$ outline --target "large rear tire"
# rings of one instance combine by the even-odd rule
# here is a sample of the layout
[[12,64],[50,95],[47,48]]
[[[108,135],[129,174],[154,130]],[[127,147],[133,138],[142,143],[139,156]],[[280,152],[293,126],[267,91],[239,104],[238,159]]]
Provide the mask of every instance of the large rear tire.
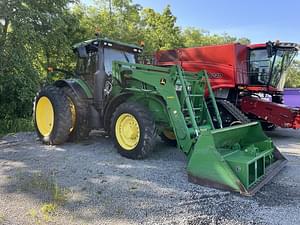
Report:
[[69,139],[67,140],[72,141],[78,141],[83,139],[87,137],[88,136],[90,131],[88,123],[88,103],[82,98],[75,93],[71,88],[66,86],[67,87],[63,87],[63,90],[66,95],[69,102],[69,106],[71,111],[72,124],[72,128],[70,130]]
[[146,157],[153,149],[154,144],[156,140],[156,131],[155,122],[152,116],[148,110],[143,106],[137,103],[129,102],[125,102],[116,108],[111,120],[111,134],[114,140],[115,145],[121,155],[128,158],[135,159],[141,159]]
[[64,143],[68,139],[71,127],[72,127],[71,117],[71,113],[70,109],[68,105],[68,100],[62,89],[59,88],[52,85],[44,86],[36,96],[34,101],[33,114],[34,123],[38,137],[46,144],[56,145]]

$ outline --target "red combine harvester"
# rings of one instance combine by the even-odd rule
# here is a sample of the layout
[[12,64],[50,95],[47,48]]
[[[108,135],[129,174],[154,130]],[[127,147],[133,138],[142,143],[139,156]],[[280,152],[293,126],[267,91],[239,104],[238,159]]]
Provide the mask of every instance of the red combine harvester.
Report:
[[208,73],[210,79],[211,85],[218,100],[218,105],[221,110],[225,127],[240,122],[248,122],[243,113],[253,120],[260,120],[262,125],[265,130],[273,130],[276,126],[296,129],[300,128],[300,108],[292,108],[283,104],[283,90],[286,78],[285,72],[290,65],[297,54],[299,49],[298,45],[294,43],[268,42],[264,44],[243,45],[238,43],[190,48],[183,48],[175,50],[159,51],[155,54],[154,64],[161,66],[168,66],[178,64],[186,71],[195,72],[205,69]]

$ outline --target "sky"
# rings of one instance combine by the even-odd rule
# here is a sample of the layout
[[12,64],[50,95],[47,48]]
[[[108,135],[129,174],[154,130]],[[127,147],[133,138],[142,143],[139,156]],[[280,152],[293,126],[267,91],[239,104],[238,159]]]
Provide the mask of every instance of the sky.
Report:
[[[275,0],[250,0],[246,1],[230,0],[174,0],[133,0],[133,2],[141,5],[145,8],[150,7],[160,12],[169,4],[173,13],[177,18],[177,23],[181,28],[188,27],[194,27],[204,29],[217,34],[221,34],[226,33],[233,36],[240,37],[246,37],[250,39],[252,43],[264,43],[269,40],[273,41],[277,40],[300,43],[300,0],[287,0],[283,1]],[[82,2],[90,4],[94,1],[91,0],[82,0]]]

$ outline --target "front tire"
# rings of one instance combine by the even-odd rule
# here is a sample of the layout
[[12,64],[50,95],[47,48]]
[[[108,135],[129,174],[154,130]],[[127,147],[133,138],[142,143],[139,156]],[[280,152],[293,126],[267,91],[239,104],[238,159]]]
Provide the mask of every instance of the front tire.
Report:
[[177,146],[177,142],[176,137],[173,131],[165,130],[159,135],[162,141],[168,145],[176,147]]
[[68,100],[62,89],[59,88],[52,85],[49,85],[42,88],[35,98],[34,103],[33,111],[33,115],[34,123],[38,137],[46,144],[56,145],[64,143],[68,139],[71,127],[72,127],[71,116],[71,112],[68,106]]
[[143,106],[137,103],[129,102],[125,102],[116,108],[111,120],[111,134],[114,140],[115,145],[121,155],[128,158],[135,159],[141,159],[146,157],[153,149],[154,144],[156,139],[156,131],[155,122],[152,116],[148,110]]

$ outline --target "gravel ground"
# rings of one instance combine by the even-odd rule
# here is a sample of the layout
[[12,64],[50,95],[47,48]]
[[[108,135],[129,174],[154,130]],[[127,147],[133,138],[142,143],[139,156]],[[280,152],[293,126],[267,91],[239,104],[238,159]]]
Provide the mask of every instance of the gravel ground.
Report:
[[0,141],[0,224],[10,225],[21,224],[192,224],[300,224],[300,131],[279,129],[269,134],[284,154],[289,160],[288,166],[267,185],[253,197],[245,197],[229,192],[212,189],[192,184],[187,181],[185,156],[177,149],[167,146],[158,140],[155,152],[147,160],[135,161],[121,157],[114,148],[111,140],[104,137],[99,133],[92,135],[89,140],[79,143],[68,143],[58,147],[41,145],[33,133],[21,133],[4,137]]

